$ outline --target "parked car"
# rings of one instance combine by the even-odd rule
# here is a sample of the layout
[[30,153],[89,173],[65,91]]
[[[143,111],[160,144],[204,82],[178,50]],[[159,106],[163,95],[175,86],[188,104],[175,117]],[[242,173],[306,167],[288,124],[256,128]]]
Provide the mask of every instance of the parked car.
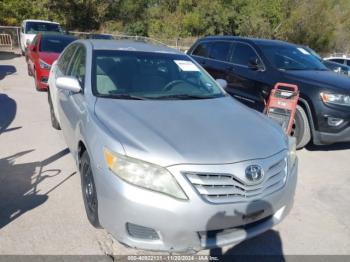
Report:
[[30,44],[26,54],[28,73],[30,76],[34,76],[35,86],[37,90],[46,90],[48,85],[47,83],[51,66],[54,61],[58,58],[60,54],[66,46],[77,39],[76,37],[68,35],[58,34],[46,34],[39,33],[35,37],[31,44]]
[[182,251],[195,251],[239,242],[264,232],[282,220],[291,209],[297,178],[297,159],[295,153],[295,139],[288,140],[279,126],[261,114],[244,106],[225,93],[218,83],[225,84],[223,80],[216,82],[188,56],[174,49],[140,42],[124,40],[115,41],[79,40],[69,45],[52,68],[49,83],[50,94],[57,93],[51,100],[56,99],[53,115],[61,127],[68,146],[80,170],[83,196],[88,220],[95,226],[103,225],[116,239],[128,246],[151,250]]
[[298,85],[300,90],[300,97],[296,113],[292,134],[297,140],[297,147],[302,148],[312,139],[313,143],[319,145],[346,141],[350,141],[350,78],[331,72],[315,57],[304,48],[287,42],[272,40],[224,36],[200,38],[187,52],[215,78],[225,79],[228,83],[226,91],[243,103],[257,110],[262,111],[272,88],[277,82],[284,82]]
[[25,55],[26,50],[27,46],[31,43],[37,33],[42,32],[51,32],[62,33],[63,31],[59,23],[49,21],[28,19],[23,21],[21,26],[20,41],[20,46],[22,54],[23,55]]
[[330,70],[331,70],[337,73],[343,74],[347,76],[350,76],[350,66],[349,66],[328,60],[323,59],[320,55],[319,55],[312,49],[308,47],[302,47],[304,48],[313,55]]
[[350,57],[349,55],[340,53],[340,54],[335,53],[335,54],[329,56],[324,58],[324,60],[329,61],[330,61],[342,64],[349,66],[350,66]]

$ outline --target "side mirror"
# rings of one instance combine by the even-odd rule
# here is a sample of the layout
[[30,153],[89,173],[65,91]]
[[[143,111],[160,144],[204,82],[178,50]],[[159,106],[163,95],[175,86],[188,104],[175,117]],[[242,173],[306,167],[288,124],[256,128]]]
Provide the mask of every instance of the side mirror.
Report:
[[26,40],[26,44],[27,48],[31,43],[31,40],[29,39]]
[[76,78],[72,77],[64,76],[66,77],[60,77],[56,79],[56,87],[60,89],[70,91],[74,93],[78,93],[81,92],[82,89],[79,82]]
[[216,82],[224,89],[226,89],[227,85],[227,81],[223,79],[216,79]]
[[259,58],[255,57],[256,58],[251,58],[249,61],[248,67],[252,70],[256,70],[257,71],[262,69],[262,66],[261,66]]

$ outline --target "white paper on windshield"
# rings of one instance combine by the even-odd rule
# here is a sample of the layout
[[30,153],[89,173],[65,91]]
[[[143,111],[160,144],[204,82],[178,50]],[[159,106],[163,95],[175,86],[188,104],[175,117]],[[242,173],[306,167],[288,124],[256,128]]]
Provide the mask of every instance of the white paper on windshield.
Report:
[[182,71],[199,71],[199,69],[194,63],[190,61],[180,60],[174,60],[174,61]]
[[297,48],[300,52],[306,55],[310,55],[310,53],[303,48],[299,48],[301,47]]

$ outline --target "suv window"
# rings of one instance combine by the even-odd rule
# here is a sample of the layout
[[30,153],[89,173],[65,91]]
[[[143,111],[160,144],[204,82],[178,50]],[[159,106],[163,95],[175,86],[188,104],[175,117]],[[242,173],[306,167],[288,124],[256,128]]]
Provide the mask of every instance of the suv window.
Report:
[[209,57],[209,54],[211,43],[205,42],[207,43],[202,43],[198,44],[198,45],[192,53],[192,55],[204,57]]
[[230,59],[230,62],[240,65],[248,66],[250,61],[253,59],[257,59],[258,58],[256,53],[248,44],[240,43],[236,43],[234,46],[232,55]]
[[75,51],[77,46],[73,44],[63,51],[62,55],[61,55],[59,60],[57,64],[58,67],[64,75],[66,74],[69,64],[73,55]]
[[229,54],[232,44],[228,42],[214,42],[210,50],[210,58],[211,58],[222,61],[228,61],[228,58]]
[[85,48],[81,46],[80,48],[79,46],[73,58],[68,71],[68,75],[71,76],[75,77],[80,83],[83,88],[84,86],[85,73],[86,69],[85,64],[85,59],[86,55]]
[[344,59],[329,59],[329,60],[337,63],[344,64]]

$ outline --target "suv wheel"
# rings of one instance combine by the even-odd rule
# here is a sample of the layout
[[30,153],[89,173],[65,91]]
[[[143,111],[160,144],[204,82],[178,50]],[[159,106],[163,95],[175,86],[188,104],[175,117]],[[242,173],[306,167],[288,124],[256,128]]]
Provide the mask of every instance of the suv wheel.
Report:
[[79,170],[81,177],[81,185],[84,204],[88,220],[95,228],[100,228],[98,216],[98,205],[97,194],[93,176],[90,163],[90,159],[88,155],[87,151],[85,151],[82,156],[80,160]]
[[311,133],[308,118],[305,112],[301,106],[297,105],[295,116],[295,118],[292,129],[291,134],[291,136],[296,137],[297,149],[300,149],[304,147],[310,142],[311,138]]

